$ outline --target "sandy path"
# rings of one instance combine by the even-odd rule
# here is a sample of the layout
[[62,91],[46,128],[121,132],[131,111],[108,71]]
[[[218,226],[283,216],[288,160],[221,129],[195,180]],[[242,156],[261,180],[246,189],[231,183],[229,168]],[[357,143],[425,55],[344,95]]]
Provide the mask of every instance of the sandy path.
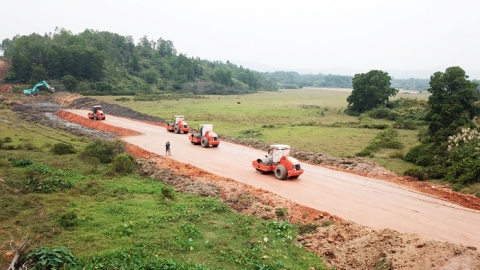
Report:
[[[260,175],[251,167],[251,161],[266,153],[244,146],[222,142],[218,148],[211,148],[205,149],[198,145],[191,145],[186,134],[176,134],[168,132],[164,128],[118,117],[107,115],[107,120],[102,122],[111,125],[135,130],[146,135],[123,137],[123,140],[154,153],[165,155],[164,145],[166,141],[170,141],[172,150],[171,158],[181,162],[188,163],[218,175],[270,191],[280,196],[306,206],[333,214],[356,223],[376,229],[389,228],[404,233],[416,233],[424,238],[472,246],[480,248],[480,211],[471,210],[409,189],[403,186],[308,164],[301,164],[306,172],[295,180],[279,181],[272,175]],[[85,117],[87,112],[83,110],[69,110],[74,113]]]

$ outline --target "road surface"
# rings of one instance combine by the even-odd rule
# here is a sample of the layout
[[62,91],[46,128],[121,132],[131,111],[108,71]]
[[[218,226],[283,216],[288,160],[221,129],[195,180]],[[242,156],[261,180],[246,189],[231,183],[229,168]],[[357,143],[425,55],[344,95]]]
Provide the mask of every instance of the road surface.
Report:
[[[225,142],[221,142],[219,148],[204,148],[199,145],[192,145],[185,134],[168,133],[165,128],[109,115],[104,123],[111,125],[135,130],[146,135],[123,137],[122,140],[159,155],[165,155],[165,142],[171,141],[171,158],[184,163],[188,163],[217,175],[230,178],[271,192],[300,204],[335,215],[347,220],[376,229],[390,228],[402,233],[415,233],[427,239],[450,242],[480,248],[480,211],[472,210],[432,197],[393,183],[369,178],[304,163],[301,164],[305,172],[296,180],[279,181],[272,175],[260,175],[251,165],[252,160],[264,156],[265,152],[240,145]],[[82,110],[68,110],[84,117],[88,111]]]

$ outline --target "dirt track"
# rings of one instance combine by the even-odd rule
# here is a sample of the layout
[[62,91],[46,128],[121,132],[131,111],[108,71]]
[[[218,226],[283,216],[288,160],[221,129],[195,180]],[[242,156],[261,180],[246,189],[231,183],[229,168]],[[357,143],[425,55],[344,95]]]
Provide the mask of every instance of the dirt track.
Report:
[[[162,179],[179,190],[205,196],[219,196],[239,212],[267,219],[276,218],[274,209],[283,208],[289,209],[287,219],[293,222],[315,222],[336,221],[332,226],[316,228],[315,234],[299,235],[298,243],[326,258],[328,263],[338,269],[424,269],[480,269],[480,256],[476,249],[479,245],[479,234],[476,226],[479,222],[479,211],[468,209],[418,192],[413,189],[426,190],[436,195],[477,210],[479,204],[475,197],[461,195],[442,187],[437,187],[409,179],[398,177],[378,166],[361,160],[343,160],[325,155],[314,155],[300,151],[296,155],[302,155],[312,162],[330,166],[335,166],[336,170],[304,163],[305,174],[295,181],[280,181],[269,175],[258,175],[250,165],[251,161],[265,153],[255,149],[237,144],[222,142],[219,148],[204,149],[200,146],[191,145],[185,135],[169,133],[162,126],[163,119],[157,119],[120,108],[114,104],[108,106],[125,116],[135,117],[143,122],[114,117],[107,111],[107,121],[94,121],[86,118],[86,110],[75,110],[76,114],[58,111],[58,115],[69,121],[117,134],[130,144],[129,151],[139,157],[140,171],[146,176]],[[86,108],[97,101],[78,96],[57,93],[53,97],[54,101],[64,107]],[[18,111],[51,108],[43,105],[47,101],[38,96],[38,103],[27,106],[11,104]],[[172,158],[163,158],[163,146],[167,139],[172,143]],[[386,182],[360,176],[361,175],[383,178]],[[38,122],[47,120],[37,118],[26,120]],[[378,268],[379,262],[384,264],[388,268]],[[358,174],[345,173],[337,170],[347,170]],[[58,110],[57,106],[44,114]],[[341,218],[355,221],[345,221]],[[412,189],[404,185],[411,185]]]

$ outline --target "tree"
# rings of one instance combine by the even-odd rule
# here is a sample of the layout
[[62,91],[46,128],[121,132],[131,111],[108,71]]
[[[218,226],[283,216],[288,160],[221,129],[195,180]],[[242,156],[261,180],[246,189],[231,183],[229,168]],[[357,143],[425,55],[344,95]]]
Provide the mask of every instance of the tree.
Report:
[[30,82],[32,85],[44,80],[48,79],[48,77],[47,70],[41,64],[39,65],[35,65],[34,63],[32,70],[32,75],[30,79]]
[[149,84],[156,84],[158,81],[158,73],[155,69],[151,68],[146,70],[145,70],[141,72],[141,77]]
[[398,92],[398,90],[390,87],[391,83],[390,82],[391,78],[386,71],[372,70],[365,74],[361,73],[354,76],[352,82],[353,89],[351,95],[347,98],[348,106],[347,110],[356,113],[362,113],[382,105],[386,104],[391,96],[395,96]]
[[218,83],[228,86],[234,85],[233,84],[232,77],[232,73],[230,70],[226,69],[220,69],[216,70],[213,76],[213,80]]
[[440,144],[447,141],[448,137],[458,133],[460,127],[469,127],[474,128],[473,118],[480,113],[480,106],[478,102],[480,99],[480,95],[477,89],[478,84],[470,81],[464,70],[459,67],[448,67],[444,73],[438,71],[431,76],[430,81],[430,87],[428,90],[431,94],[428,100],[428,104],[430,108],[426,118],[429,121],[428,132],[431,141],[436,144]]
[[75,90],[76,87],[78,83],[77,79],[73,76],[71,75],[67,75],[63,77],[62,78],[62,82],[64,85],[66,90],[71,91]]

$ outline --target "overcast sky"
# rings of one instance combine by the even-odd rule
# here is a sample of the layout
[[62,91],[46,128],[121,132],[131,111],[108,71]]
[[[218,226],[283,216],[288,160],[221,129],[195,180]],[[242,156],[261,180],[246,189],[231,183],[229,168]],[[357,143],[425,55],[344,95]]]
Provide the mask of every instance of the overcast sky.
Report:
[[17,35],[42,34],[54,31],[56,27],[63,28],[77,34],[87,29],[117,33],[124,36],[132,36],[136,42],[143,36],[155,41],[161,38],[172,41],[178,52],[201,59],[227,61],[259,71],[292,70],[304,73],[328,73],[350,75],[375,69],[387,71],[393,76],[402,77],[401,71],[412,70],[429,75],[415,77],[429,77],[433,71],[442,71],[451,66],[461,66],[472,79],[480,79],[480,1],[474,0],[290,0],[138,0],[134,1],[120,0],[83,0],[79,1],[65,0],[17,0],[2,4],[2,26],[0,30],[0,40]]

